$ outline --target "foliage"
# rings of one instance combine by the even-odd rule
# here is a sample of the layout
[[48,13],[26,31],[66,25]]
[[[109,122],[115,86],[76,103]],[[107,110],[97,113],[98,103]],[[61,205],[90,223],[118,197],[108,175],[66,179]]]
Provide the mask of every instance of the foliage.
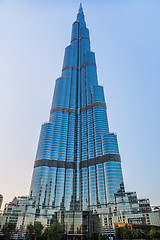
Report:
[[99,236],[99,233],[92,233],[91,238],[91,240],[98,240]]
[[47,239],[49,238],[49,228],[47,227],[44,231],[42,235],[42,239],[46,240]]
[[147,235],[143,230],[139,229],[133,229],[132,232],[132,238],[135,239],[146,239],[147,237]]
[[35,222],[33,226],[32,224],[27,225],[27,229],[28,239],[32,240],[33,239],[41,239],[42,235],[43,225],[39,222]]
[[130,226],[126,225],[123,229],[122,227],[122,238],[125,239],[132,239],[132,231]]
[[103,234],[99,234],[98,240],[109,240],[109,237],[108,236]]
[[64,233],[64,229],[62,225],[58,223],[54,223],[49,226],[51,227],[46,228],[43,234],[43,239],[58,240],[60,240],[62,237]]
[[151,229],[148,234],[149,238],[152,239],[156,239],[160,238],[160,230],[154,229],[156,228],[151,228]]
[[97,233],[92,233],[91,238],[91,240],[107,240],[110,238],[106,235]]
[[17,232],[16,227],[16,223],[8,222],[10,223],[5,223],[2,228],[1,230],[4,236],[4,238],[5,240],[9,240],[13,234]]
[[124,227],[120,227],[116,233],[116,238],[119,239],[147,239],[147,234],[142,230],[138,228],[136,229],[131,229],[131,227],[127,225]]

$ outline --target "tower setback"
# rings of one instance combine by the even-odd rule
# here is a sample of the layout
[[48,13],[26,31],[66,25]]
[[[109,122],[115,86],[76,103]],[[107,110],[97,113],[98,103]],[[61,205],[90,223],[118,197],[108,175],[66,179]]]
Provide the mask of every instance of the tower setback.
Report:
[[82,6],[80,6],[76,21],[72,24],[72,32],[70,45],[66,47],[65,52],[61,77],[56,80],[56,81],[49,121],[42,125],[33,174],[30,192],[32,196],[36,196],[36,204],[46,206],[51,206],[57,209],[64,210],[90,210],[105,206],[110,203],[115,203],[115,194],[124,192],[124,188],[120,157],[116,134],[109,132],[106,106],[103,87],[98,85],[97,69],[95,57],[95,53],[91,51],[89,31],[86,25]]
[[[89,31],[86,25],[82,6],[80,6],[76,21],[72,25],[72,32],[70,45],[66,47],[64,57],[61,77],[56,80],[49,120],[42,125],[34,167],[29,196],[19,196],[14,198],[13,201],[5,205],[4,213],[0,217],[0,225],[2,226],[8,222],[15,222],[19,232],[18,237],[22,237],[26,230],[26,226],[31,223],[40,222],[46,227],[57,221],[63,225],[66,233],[67,239],[82,239],[91,238],[91,233],[98,233],[110,236],[115,236],[116,229],[127,224],[133,225],[138,224],[145,228],[160,226],[160,207],[151,208],[149,199],[138,199],[136,192],[125,192],[121,165],[121,161],[116,134],[109,132],[108,121],[103,87],[98,85],[97,69],[94,51],[91,52]],[[18,239],[16,235],[14,239]]]

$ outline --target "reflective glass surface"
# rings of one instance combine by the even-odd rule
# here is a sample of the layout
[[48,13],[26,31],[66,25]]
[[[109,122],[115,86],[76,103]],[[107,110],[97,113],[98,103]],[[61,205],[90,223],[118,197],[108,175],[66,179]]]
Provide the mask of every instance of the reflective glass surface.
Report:
[[[98,85],[97,68],[96,64],[95,53],[91,51],[89,30],[86,26],[82,9],[77,15],[77,19],[73,24],[70,45],[66,47],[65,51],[61,77],[56,80],[50,115],[49,122],[42,125],[35,162],[30,193],[36,197],[36,203],[43,206],[50,206],[57,209],[72,210],[86,210],[96,208],[104,207],[107,203],[115,201],[115,192],[124,190],[122,172],[117,137],[115,134],[109,132],[108,120],[103,87]],[[76,222],[73,228],[79,232],[81,231],[82,222]],[[77,216],[77,221],[82,218]]]

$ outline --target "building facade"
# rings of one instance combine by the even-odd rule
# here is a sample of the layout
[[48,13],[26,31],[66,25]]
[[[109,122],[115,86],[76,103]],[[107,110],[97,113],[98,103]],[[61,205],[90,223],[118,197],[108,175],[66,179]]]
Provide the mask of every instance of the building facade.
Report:
[[2,205],[3,199],[3,197],[0,193],[0,210]]
[[136,192],[125,192],[119,149],[116,134],[109,131],[107,112],[103,87],[98,85],[97,69],[95,57],[95,53],[91,51],[89,31],[86,24],[81,4],[80,6],[76,21],[72,24],[72,31],[70,45],[66,47],[64,57],[61,77],[56,80],[49,120],[42,125],[34,167],[29,196],[27,197],[22,196],[15,199],[10,203],[5,206],[3,217],[0,219],[3,224],[9,221],[16,222],[21,234],[30,222],[40,221],[46,226],[55,221],[61,222],[64,226],[66,232],[69,236],[75,234],[81,237],[83,235],[90,237],[91,233],[98,232],[103,234],[114,235],[114,223],[120,223],[160,225],[160,213],[159,208],[154,211],[150,208],[150,203],[148,199],[138,199]]
[[51,206],[59,210],[90,210],[105,206],[109,203],[115,203],[115,193],[124,192],[124,186],[121,166],[121,162],[116,134],[109,132],[107,113],[103,87],[98,85],[97,69],[95,57],[95,53],[91,51],[89,32],[85,22],[82,6],[81,5],[76,20],[72,26],[72,32],[70,45],[66,47],[61,77],[57,79],[55,87],[49,121],[42,125],[32,179],[30,194],[36,197],[36,204],[47,206]]

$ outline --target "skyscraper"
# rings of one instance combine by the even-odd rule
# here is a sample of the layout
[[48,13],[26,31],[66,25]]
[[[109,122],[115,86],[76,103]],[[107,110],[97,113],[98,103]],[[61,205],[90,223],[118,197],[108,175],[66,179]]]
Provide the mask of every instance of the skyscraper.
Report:
[[72,26],[72,32],[70,45],[65,50],[64,59],[61,77],[56,80],[49,121],[42,125],[34,167],[30,191],[30,196],[19,196],[13,199],[13,201],[5,205],[4,213],[0,220],[1,225],[9,221],[15,222],[20,231],[20,236],[25,231],[28,224],[38,221],[47,226],[52,223],[58,221],[64,226],[68,239],[72,239],[84,237],[91,237],[91,233],[98,233],[114,235],[114,226],[116,223],[160,225],[160,219],[159,210],[153,212],[150,206],[149,199],[138,199],[136,192],[125,192],[118,145],[116,134],[109,132],[107,113],[103,87],[98,85],[97,69],[94,52],[91,51],[90,44],[89,30],[86,25],[81,4],[76,19]]
[[56,80],[49,122],[43,124],[41,130],[33,174],[30,192],[32,196],[36,196],[36,205],[51,206],[57,209],[64,210],[90,210],[106,206],[106,204],[115,202],[115,194],[124,192],[124,186],[119,151],[116,134],[109,132],[107,113],[103,87],[98,85],[97,69],[95,57],[95,53],[91,51],[89,32],[85,20],[82,5],[80,6],[76,21],[72,24],[72,32],[70,45],[66,47],[65,52],[61,77]]
[[0,210],[2,205],[3,199],[3,197],[0,193]]

